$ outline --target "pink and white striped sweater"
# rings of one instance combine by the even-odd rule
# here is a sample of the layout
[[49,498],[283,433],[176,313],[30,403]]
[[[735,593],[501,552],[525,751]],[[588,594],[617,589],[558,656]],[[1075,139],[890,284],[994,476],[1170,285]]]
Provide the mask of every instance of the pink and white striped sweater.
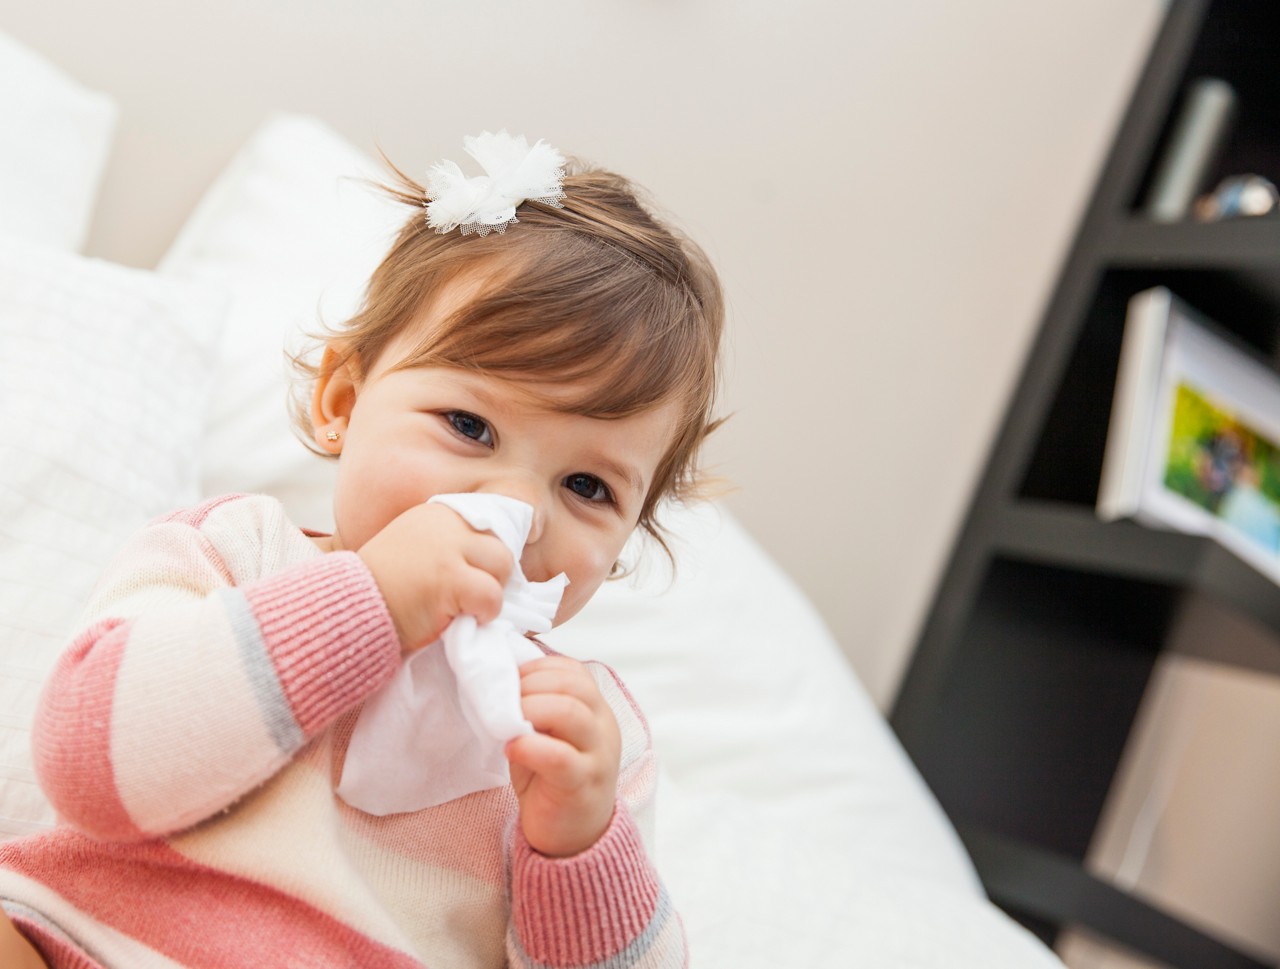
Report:
[[41,782],[66,824],[44,835],[0,844],[0,903],[55,969],[287,966],[302,969],[467,969],[471,967],[670,967],[688,963],[682,926],[649,859],[639,830],[652,811],[655,769],[646,723],[615,674],[597,663],[590,666],[619,722],[624,742],[617,805],[611,827],[592,848],[570,859],[549,859],[531,850],[518,829],[516,797],[508,787],[484,791],[418,813],[373,817],[350,807],[333,794],[360,701],[392,676],[400,661],[398,639],[372,576],[354,553],[323,553],[286,518],[278,502],[261,496],[229,496],[151,524],[129,543],[91,602],[87,625],[62,656],[42,699],[33,745]]

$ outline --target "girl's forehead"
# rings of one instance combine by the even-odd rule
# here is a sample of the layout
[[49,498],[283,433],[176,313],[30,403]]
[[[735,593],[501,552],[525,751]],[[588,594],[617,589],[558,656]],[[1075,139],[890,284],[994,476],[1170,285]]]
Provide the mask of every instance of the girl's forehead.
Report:
[[450,318],[493,292],[497,288],[500,278],[495,269],[486,270],[480,267],[474,267],[454,276],[436,287],[408,316],[397,338],[411,346],[419,346],[427,342],[444,327]]
[[681,412],[698,409],[708,368],[700,331],[681,315],[686,304],[652,306],[623,294],[609,300],[612,283],[574,299],[572,286],[556,287],[546,278],[518,260],[498,258],[470,264],[421,296],[421,303],[405,314],[372,363],[375,372],[424,366],[454,367],[516,381],[527,402],[555,411],[611,419],[643,412],[674,401]]
[[626,414],[599,414],[599,401],[609,394],[611,377],[607,374],[564,379],[546,373],[513,371],[496,372],[454,365],[410,355],[382,370],[382,376],[398,374],[408,382],[421,380],[445,391],[454,390],[465,393],[476,406],[493,411],[516,410],[585,417],[611,424],[635,414],[662,412],[674,425],[681,409],[681,399],[675,393],[644,406],[633,408]]
[[436,344],[447,335],[455,319],[477,303],[496,293],[511,273],[511,268],[490,260],[485,263],[466,267],[445,281],[433,287],[419,303],[402,317],[402,321],[385,345],[382,354],[393,357],[392,366],[401,364],[412,357],[428,357]]

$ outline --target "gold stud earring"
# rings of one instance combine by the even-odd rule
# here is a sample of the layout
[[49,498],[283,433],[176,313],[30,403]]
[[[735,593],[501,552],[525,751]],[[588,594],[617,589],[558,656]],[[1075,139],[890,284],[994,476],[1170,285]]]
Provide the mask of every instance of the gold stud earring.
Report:
[[331,442],[337,442],[340,438],[339,432],[333,430],[329,430],[325,435],[327,440]]

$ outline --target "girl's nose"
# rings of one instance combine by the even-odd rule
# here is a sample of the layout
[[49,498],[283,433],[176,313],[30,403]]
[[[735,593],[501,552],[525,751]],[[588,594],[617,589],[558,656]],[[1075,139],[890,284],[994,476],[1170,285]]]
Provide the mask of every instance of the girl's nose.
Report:
[[533,508],[532,520],[528,536],[526,540],[526,546],[534,544],[541,536],[545,527],[547,496],[544,490],[534,483],[521,478],[509,478],[485,484],[476,490],[485,493],[498,494],[524,502]]
[[537,542],[541,536],[545,525],[545,510],[540,502],[530,502],[534,510],[529,534],[526,540],[526,547]]

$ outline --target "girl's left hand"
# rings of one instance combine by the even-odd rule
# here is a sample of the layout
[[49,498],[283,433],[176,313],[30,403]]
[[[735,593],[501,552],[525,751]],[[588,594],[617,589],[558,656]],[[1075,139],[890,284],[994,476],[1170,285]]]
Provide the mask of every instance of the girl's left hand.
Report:
[[616,718],[585,665],[568,657],[550,655],[524,664],[520,669],[523,714],[537,732],[514,739],[506,747],[513,787],[520,804],[520,823],[526,839],[535,850],[550,857],[568,857],[590,848],[609,826],[613,815],[622,742]]

